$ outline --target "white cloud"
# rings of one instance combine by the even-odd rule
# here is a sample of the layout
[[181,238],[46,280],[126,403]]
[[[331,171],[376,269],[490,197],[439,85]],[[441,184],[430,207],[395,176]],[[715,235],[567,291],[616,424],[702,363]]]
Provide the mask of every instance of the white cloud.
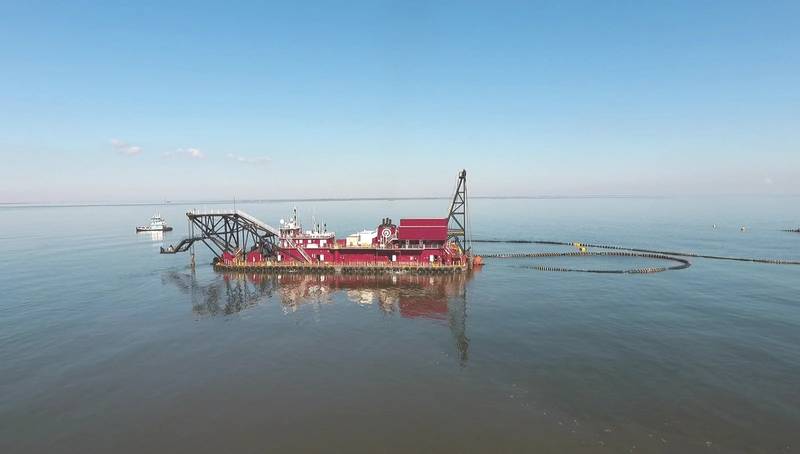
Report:
[[271,158],[265,156],[257,157],[252,157],[237,155],[232,153],[228,153],[227,157],[236,161],[248,164],[258,164],[263,165],[267,164],[271,162]]
[[202,159],[205,157],[204,153],[200,150],[196,148],[181,148],[171,152],[165,152],[164,155],[167,156],[180,156],[189,158],[194,159]]
[[113,138],[109,140],[113,149],[117,152],[123,155],[128,156],[134,156],[138,155],[142,153],[142,148],[138,146],[130,144],[118,139]]
[[767,185],[772,185],[773,183],[773,181],[771,177],[767,177],[764,179],[764,183]]

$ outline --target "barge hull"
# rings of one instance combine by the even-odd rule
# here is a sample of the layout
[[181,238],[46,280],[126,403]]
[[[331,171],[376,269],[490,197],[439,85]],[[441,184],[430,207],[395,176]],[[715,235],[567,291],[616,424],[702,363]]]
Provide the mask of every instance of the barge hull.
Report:
[[245,262],[233,263],[217,262],[213,268],[218,271],[257,273],[292,272],[334,274],[406,274],[439,274],[460,273],[468,270],[467,265],[420,264],[376,263],[351,264],[343,263],[334,264],[329,263],[275,262],[267,262],[253,263]]

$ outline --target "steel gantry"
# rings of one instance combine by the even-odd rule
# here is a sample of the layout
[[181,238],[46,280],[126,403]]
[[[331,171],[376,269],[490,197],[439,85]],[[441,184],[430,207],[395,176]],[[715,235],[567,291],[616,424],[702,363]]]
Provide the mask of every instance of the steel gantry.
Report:
[[466,176],[466,170],[463,170],[459,173],[456,187],[448,216],[448,238],[456,242],[463,252],[468,255],[471,253],[471,239],[469,229]]
[[264,257],[275,256],[279,231],[273,227],[240,210],[229,211],[215,211],[209,212],[191,211],[186,213],[189,223],[189,237],[183,239],[178,243],[165,248],[161,247],[161,254],[172,254],[187,251],[198,241],[206,245],[218,259],[226,252],[233,254],[255,250],[259,250]]

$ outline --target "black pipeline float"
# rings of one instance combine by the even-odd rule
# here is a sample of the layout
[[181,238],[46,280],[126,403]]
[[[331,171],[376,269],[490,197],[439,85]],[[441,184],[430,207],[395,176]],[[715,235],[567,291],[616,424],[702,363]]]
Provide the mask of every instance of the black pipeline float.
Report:
[[[800,261],[779,259],[723,256],[709,255],[686,252],[667,251],[626,247],[614,245],[602,245],[574,242],[516,239],[502,240],[482,239],[474,239],[473,243],[539,244],[543,245],[572,246],[578,248],[577,252],[506,253],[482,254],[484,258],[535,258],[558,257],[583,257],[604,256],[631,257],[651,259],[666,260],[678,263],[678,265],[663,267],[636,268],[620,270],[588,269],[541,266],[530,266],[526,268],[544,271],[578,272],[622,274],[647,274],[687,268],[692,265],[689,261],[680,257],[702,258],[716,260],[722,260],[784,265],[800,265]],[[588,252],[587,248],[606,249],[602,252]]]
[[661,254],[639,253],[620,251],[589,252],[584,249],[577,252],[559,252],[488,254],[482,256],[488,258],[540,258],[563,257],[628,257],[652,259],[670,261],[678,264],[664,267],[645,267],[625,269],[600,269],[572,268],[545,266],[526,266],[526,268],[542,271],[575,272],[612,274],[649,274],[672,270],[678,270],[687,268],[692,265],[688,260]]

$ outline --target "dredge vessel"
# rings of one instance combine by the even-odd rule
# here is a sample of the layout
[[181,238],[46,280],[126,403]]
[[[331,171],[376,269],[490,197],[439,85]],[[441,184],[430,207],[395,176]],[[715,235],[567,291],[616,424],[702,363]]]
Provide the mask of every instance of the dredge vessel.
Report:
[[316,225],[310,230],[303,230],[295,209],[287,221],[282,220],[277,229],[240,210],[208,212],[188,211],[190,236],[176,245],[161,249],[161,253],[168,254],[192,250],[196,241],[205,244],[215,255],[213,262],[216,269],[230,271],[304,271],[357,273],[368,272],[462,272],[481,262],[479,257],[472,257],[468,229],[468,214],[466,180],[466,171],[462,170],[458,176],[457,184],[447,216],[439,218],[402,218],[397,225],[389,218],[383,218],[374,230],[364,230],[339,239],[323,225]]

